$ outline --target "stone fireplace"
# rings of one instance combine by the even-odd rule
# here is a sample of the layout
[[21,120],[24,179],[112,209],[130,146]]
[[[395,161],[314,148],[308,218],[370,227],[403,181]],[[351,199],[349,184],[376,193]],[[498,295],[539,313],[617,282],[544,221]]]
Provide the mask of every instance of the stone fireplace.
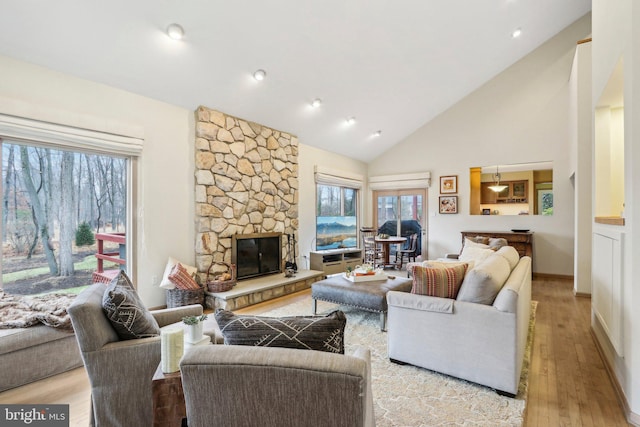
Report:
[[[197,266],[201,279],[205,279],[210,265],[212,274],[226,271],[231,261],[232,235],[239,234],[276,232],[298,235],[298,139],[291,134],[238,118],[204,107],[199,107],[196,112],[195,168],[196,236],[195,249]],[[286,239],[282,239],[282,259],[288,259]]]

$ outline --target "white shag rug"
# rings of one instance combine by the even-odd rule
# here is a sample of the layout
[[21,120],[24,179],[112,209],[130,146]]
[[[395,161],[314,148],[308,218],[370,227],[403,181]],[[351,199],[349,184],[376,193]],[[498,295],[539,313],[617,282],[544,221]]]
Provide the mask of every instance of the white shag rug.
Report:
[[[390,362],[387,355],[387,333],[380,331],[379,314],[325,302],[318,300],[318,314],[326,314],[336,309],[342,310],[347,315],[347,324],[345,332],[345,354],[351,354],[356,347],[369,348],[371,352],[372,368],[372,385],[374,400],[374,408],[377,427],[394,426],[519,426],[523,424],[527,393],[528,376],[537,302],[532,302],[532,311],[529,329],[529,334],[518,394],[515,398],[500,396],[492,389],[425,369],[408,365],[399,365]],[[311,297],[262,314],[262,316],[310,315],[311,311]]]

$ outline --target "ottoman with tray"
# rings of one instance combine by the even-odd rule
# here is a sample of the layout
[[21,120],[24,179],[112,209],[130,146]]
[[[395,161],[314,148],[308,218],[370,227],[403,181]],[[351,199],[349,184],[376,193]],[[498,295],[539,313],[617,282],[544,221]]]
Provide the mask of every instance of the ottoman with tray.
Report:
[[358,282],[350,280],[340,275],[334,275],[312,284],[312,289],[313,313],[316,314],[317,310],[317,300],[346,305],[365,310],[380,313],[381,330],[385,332],[386,326],[387,304],[386,295],[390,291],[410,292],[412,287],[412,279],[393,276],[385,276],[380,280],[370,280]]

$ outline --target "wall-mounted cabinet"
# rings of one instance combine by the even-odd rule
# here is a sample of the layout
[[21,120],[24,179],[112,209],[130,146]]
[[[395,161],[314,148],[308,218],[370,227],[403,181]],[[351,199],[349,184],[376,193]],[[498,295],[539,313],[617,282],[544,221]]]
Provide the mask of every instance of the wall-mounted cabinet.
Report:
[[497,193],[488,188],[494,183],[486,182],[481,183],[481,203],[484,204],[507,203],[528,203],[528,181],[524,180],[518,181],[505,181],[500,183],[507,186],[502,192]]

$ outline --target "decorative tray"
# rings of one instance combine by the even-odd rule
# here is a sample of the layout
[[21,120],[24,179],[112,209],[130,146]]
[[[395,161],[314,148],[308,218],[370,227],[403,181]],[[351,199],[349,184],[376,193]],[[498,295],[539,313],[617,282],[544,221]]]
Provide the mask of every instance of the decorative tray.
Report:
[[364,275],[355,275],[353,272],[348,278],[345,272],[341,275],[348,280],[355,283],[371,281],[379,281],[388,279],[387,275],[381,272],[376,274]]

